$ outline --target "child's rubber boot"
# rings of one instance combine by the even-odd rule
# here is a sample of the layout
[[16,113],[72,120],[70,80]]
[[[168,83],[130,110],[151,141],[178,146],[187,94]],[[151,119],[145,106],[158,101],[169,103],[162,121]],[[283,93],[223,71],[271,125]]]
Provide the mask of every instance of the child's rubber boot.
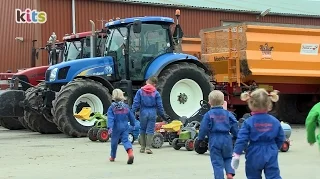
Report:
[[153,152],[151,150],[151,145],[153,141],[153,135],[152,134],[148,134],[147,136],[146,143],[146,151],[144,151],[148,154],[153,154]]
[[140,153],[145,153],[146,143],[146,134],[140,134],[140,135],[139,139],[140,137],[139,141],[140,139],[141,150],[140,148]]
[[133,164],[134,158],[133,151],[131,148],[127,150],[128,155],[128,159],[127,164]]
[[109,159],[110,162],[114,162],[115,160],[115,158],[111,157]]
[[227,177],[227,179],[233,179],[233,174],[230,174],[230,173],[226,175]]

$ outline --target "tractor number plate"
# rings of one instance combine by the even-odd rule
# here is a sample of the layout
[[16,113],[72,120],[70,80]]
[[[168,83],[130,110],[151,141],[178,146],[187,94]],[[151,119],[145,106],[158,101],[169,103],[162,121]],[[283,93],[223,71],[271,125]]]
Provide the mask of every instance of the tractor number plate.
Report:
[[160,129],[160,132],[165,132],[165,130],[164,129]]

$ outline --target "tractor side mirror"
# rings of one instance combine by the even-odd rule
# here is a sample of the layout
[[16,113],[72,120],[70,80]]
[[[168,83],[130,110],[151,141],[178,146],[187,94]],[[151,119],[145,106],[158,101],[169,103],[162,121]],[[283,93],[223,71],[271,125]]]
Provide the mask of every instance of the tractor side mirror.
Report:
[[140,20],[135,20],[133,23],[133,32],[136,33],[140,33],[141,31],[141,24],[142,24]]
[[181,27],[180,24],[177,24],[175,27],[174,34],[173,32],[173,37],[176,38],[181,39],[183,36],[183,32]]
[[87,36],[85,39],[85,41],[86,47],[90,47],[91,43],[90,36]]

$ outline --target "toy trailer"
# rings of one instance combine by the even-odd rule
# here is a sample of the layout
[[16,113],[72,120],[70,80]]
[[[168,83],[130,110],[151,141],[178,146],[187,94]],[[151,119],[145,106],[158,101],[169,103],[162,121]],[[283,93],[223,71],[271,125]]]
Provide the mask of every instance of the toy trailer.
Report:
[[276,24],[242,23],[236,26],[226,26],[215,28],[201,30],[200,34],[201,38],[201,61],[215,71],[216,89],[222,90],[226,94],[226,98],[230,109],[236,109],[236,113],[241,116],[248,111],[246,104],[240,100],[239,96],[242,92],[252,90],[258,87],[264,88],[269,91],[276,90],[280,90],[280,100],[274,107],[271,113],[283,121],[290,123],[304,123],[306,116],[313,105],[319,101],[320,79],[320,57],[319,53],[320,35],[320,26],[303,26]]

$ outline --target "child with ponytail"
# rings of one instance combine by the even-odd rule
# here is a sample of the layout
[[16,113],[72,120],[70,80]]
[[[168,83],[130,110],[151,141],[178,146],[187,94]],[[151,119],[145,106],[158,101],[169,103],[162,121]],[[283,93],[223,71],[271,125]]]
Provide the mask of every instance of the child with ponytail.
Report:
[[244,149],[247,147],[246,152],[246,157],[245,168],[247,179],[262,179],[262,172],[264,169],[265,179],[281,179],[279,166],[278,163],[278,152],[285,140],[285,136],[279,120],[273,116],[267,113],[272,110],[272,102],[276,102],[279,100],[278,91],[274,91],[269,94],[265,89],[259,88],[251,92],[246,92],[241,94],[241,100],[246,101],[251,111],[252,116],[245,120],[238,134],[234,149],[234,152],[231,165],[234,169],[238,169],[240,156]]

